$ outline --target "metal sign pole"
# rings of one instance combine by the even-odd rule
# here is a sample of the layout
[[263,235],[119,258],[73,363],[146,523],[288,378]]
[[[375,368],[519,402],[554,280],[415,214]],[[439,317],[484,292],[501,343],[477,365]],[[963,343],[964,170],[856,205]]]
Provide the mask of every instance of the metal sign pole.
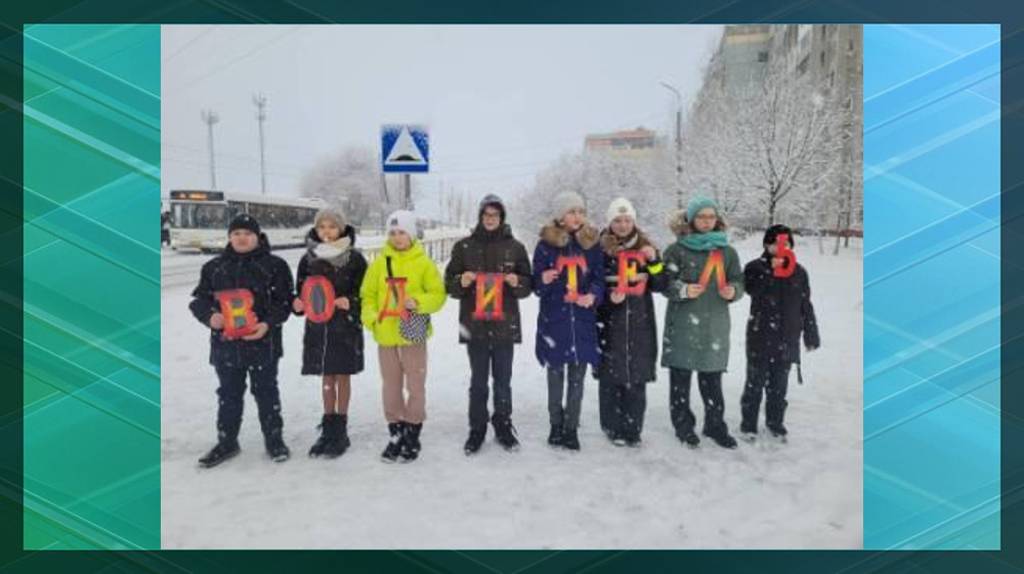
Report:
[[405,209],[411,209],[412,204],[411,199],[411,174],[407,173],[403,174],[404,196],[403,200]]

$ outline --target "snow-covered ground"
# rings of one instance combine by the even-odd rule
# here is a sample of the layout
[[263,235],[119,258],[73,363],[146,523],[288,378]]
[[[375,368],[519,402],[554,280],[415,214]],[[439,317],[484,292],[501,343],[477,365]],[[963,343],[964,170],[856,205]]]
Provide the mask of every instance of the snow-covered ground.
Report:
[[[862,547],[862,254],[860,243],[836,257],[818,254],[814,240],[806,239],[797,254],[808,269],[823,342],[822,349],[804,356],[804,386],[797,385],[793,370],[787,415],[788,445],[765,438],[728,452],[705,440],[697,451],[685,448],[674,438],[668,412],[668,375],[663,368],[648,389],[648,409],[641,449],[617,448],[605,439],[598,426],[596,382],[588,375],[580,433],[582,451],[574,454],[547,447],[546,380],[532,353],[538,300],[523,301],[525,343],[517,349],[513,381],[514,419],[523,448],[517,453],[506,453],[489,438],[482,452],[469,459],[463,454],[469,372],[465,350],[457,344],[457,304],[451,300],[433,320],[437,332],[429,344],[428,417],[423,430],[423,453],[416,463],[385,465],[377,458],[387,439],[381,405],[375,345],[367,336],[367,371],[355,377],[350,418],[351,449],[338,460],[311,460],[304,455],[315,438],[322,408],[317,378],[300,376],[302,322],[294,318],[286,324],[280,382],[286,437],[294,458],[280,465],[265,458],[253,401],[248,397],[239,456],[215,469],[199,470],[195,462],[215,441],[216,379],[208,358],[207,333],[188,313],[189,294],[205,256],[165,253],[162,338],[162,544],[164,548],[855,548]],[[733,306],[730,371],[724,377],[727,422],[737,434],[744,369],[744,329],[749,299]],[[759,237],[736,245],[744,262],[759,254]],[[302,250],[281,251],[294,269]],[[663,316],[664,298],[657,296],[659,316]],[[698,425],[704,417],[697,401]]]

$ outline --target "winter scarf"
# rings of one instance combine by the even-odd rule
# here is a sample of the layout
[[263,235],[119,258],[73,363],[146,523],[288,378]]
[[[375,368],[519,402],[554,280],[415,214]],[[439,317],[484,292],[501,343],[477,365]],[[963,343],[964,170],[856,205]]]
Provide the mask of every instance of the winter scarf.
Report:
[[728,239],[727,234],[723,231],[713,231],[704,233],[691,233],[678,239],[679,244],[689,249],[696,251],[708,251],[718,248],[722,248],[728,245]]
[[351,237],[347,235],[331,242],[316,242],[311,240],[307,240],[308,252],[312,258],[326,261],[336,268],[343,268],[348,261],[351,253]]

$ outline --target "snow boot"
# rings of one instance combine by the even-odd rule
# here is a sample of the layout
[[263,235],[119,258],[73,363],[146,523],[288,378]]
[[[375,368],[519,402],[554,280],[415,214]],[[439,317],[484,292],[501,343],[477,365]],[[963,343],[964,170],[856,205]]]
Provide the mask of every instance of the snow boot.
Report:
[[519,442],[517,438],[515,429],[510,420],[506,418],[497,418],[493,422],[496,440],[506,451],[516,451],[519,447]]
[[211,468],[218,465],[235,456],[241,451],[237,440],[233,439],[219,442],[205,455],[199,459],[199,465],[203,468]]
[[704,435],[712,439],[720,447],[728,449],[733,449],[738,446],[737,441],[729,434],[727,430],[722,430],[712,433],[704,432]]
[[700,443],[700,439],[695,432],[691,428],[691,430],[684,431],[677,433],[677,436],[681,442],[690,448],[693,449],[698,447]]
[[397,460],[402,449],[404,430],[404,422],[388,423],[389,437],[389,441],[381,456],[383,462],[393,463]]
[[559,425],[552,425],[550,433],[547,441],[549,445],[554,447],[563,446],[563,428]]
[[274,462],[285,462],[290,456],[290,451],[285,444],[280,430],[275,430],[265,436],[265,446],[268,454]]
[[578,438],[578,434],[576,429],[569,429],[564,432],[562,444],[566,449],[573,451],[580,451],[580,444]]
[[326,448],[332,439],[331,433],[333,429],[330,423],[331,414],[323,414],[322,421],[318,427],[321,431],[321,434],[309,451],[309,456],[315,458],[323,455]]
[[618,446],[625,446],[627,443],[627,437],[625,432],[621,430],[614,430],[609,437],[613,445]]
[[479,430],[471,429],[464,446],[464,451],[467,456],[477,453],[480,449],[485,439],[486,433],[486,428],[483,430]]
[[400,451],[401,462],[411,462],[417,459],[421,448],[419,437],[423,424],[404,423],[404,431],[402,447]]
[[350,445],[350,440],[347,434],[347,415],[343,414],[332,414],[327,422],[330,429],[330,439],[325,448],[322,454],[328,458],[335,458],[344,454]]
[[777,438],[785,442],[788,432],[785,426],[781,422],[776,424],[768,425],[768,429],[773,438]]
[[741,422],[740,430],[741,434],[741,438],[746,442],[751,443],[755,442],[757,437],[758,432],[756,426],[749,425]]

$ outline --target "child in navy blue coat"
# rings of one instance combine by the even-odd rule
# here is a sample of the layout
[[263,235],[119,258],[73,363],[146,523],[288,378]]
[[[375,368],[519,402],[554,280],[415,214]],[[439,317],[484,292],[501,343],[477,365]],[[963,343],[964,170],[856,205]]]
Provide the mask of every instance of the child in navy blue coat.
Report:
[[[570,450],[579,450],[578,427],[587,364],[597,369],[600,359],[596,321],[596,309],[604,299],[604,257],[599,242],[599,231],[587,222],[584,199],[576,193],[564,192],[554,198],[554,220],[543,227],[533,258],[533,289],[541,299],[536,335],[536,355],[541,365],[547,369],[549,415],[551,430],[548,441],[551,446],[562,446]],[[566,398],[563,406],[563,392]]]

